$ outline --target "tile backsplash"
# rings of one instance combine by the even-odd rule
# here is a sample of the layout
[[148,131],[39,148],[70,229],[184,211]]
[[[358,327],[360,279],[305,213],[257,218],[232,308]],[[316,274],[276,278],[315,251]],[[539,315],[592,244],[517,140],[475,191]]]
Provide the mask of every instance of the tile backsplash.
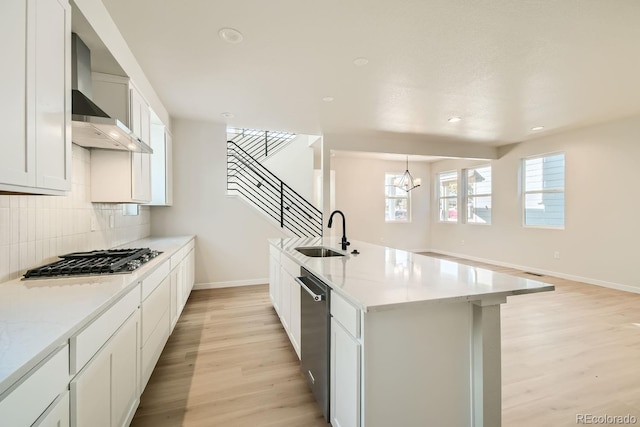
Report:
[[142,205],[137,216],[123,215],[123,204],[90,203],[90,151],[74,144],[72,152],[72,191],[65,196],[0,195],[0,283],[12,279],[20,277],[27,269],[56,260],[58,255],[76,251],[82,251],[107,248],[124,244],[150,235],[150,208]]

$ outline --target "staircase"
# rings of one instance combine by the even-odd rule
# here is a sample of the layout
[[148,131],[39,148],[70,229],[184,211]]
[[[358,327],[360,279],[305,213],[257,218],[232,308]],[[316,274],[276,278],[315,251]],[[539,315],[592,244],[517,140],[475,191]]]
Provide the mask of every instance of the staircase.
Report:
[[227,142],[227,194],[241,197],[276,223],[283,229],[298,237],[315,237],[322,236],[322,212],[266,168],[260,161],[270,156],[282,148],[296,136],[290,133],[243,130],[245,132],[236,132],[234,139]]
[[252,129],[228,128],[227,133],[228,141],[234,142],[248,154],[259,162],[263,162],[267,158],[275,154],[287,145],[294,139],[296,135],[292,133],[284,132],[264,131]]

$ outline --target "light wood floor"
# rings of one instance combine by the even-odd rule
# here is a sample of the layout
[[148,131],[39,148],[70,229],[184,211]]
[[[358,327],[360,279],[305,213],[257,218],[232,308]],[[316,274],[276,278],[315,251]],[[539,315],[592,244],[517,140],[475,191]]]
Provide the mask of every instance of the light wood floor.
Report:
[[182,426],[195,427],[302,427],[327,426],[300,372],[298,359],[269,300],[267,285],[193,291],[144,392],[131,426],[168,427]]
[[[239,427],[311,427],[326,426],[299,371],[299,362],[277,317],[270,304],[267,285],[194,291],[166,347],[143,395],[132,426]],[[547,426],[576,426],[576,414],[611,415],[635,415],[640,423],[640,295],[549,277],[538,278],[516,270],[456,259],[459,262],[552,283],[557,287],[555,292],[510,297],[502,309],[503,427]]]

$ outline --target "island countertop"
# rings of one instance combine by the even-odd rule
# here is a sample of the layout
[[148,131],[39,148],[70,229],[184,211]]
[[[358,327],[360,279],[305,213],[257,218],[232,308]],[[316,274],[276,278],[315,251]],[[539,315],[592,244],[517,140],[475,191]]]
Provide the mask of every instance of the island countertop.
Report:
[[[340,239],[333,237],[323,238],[292,238],[270,239],[269,244],[328,284],[332,289],[365,311],[369,311],[404,307],[408,304],[424,304],[490,300],[498,301],[508,296],[554,290],[554,285],[462,264],[453,261],[417,254],[403,250],[352,240],[347,252],[340,249]],[[333,257],[308,257],[295,250],[296,247],[322,246],[330,248],[345,255]],[[356,248],[360,254],[350,254]]]

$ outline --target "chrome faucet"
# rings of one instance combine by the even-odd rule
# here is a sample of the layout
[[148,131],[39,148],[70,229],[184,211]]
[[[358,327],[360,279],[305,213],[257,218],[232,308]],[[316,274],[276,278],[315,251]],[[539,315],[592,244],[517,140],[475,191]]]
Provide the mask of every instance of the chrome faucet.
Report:
[[341,244],[342,250],[347,250],[347,246],[350,245],[350,241],[349,243],[346,236],[346,224],[345,217],[342,211],[338,210],[336,210],[331,213],[328,223],[328,228],[332,227],[333,220],[333,216],[336,214],[340,214],[342,216],[343,234],[341,241]]

